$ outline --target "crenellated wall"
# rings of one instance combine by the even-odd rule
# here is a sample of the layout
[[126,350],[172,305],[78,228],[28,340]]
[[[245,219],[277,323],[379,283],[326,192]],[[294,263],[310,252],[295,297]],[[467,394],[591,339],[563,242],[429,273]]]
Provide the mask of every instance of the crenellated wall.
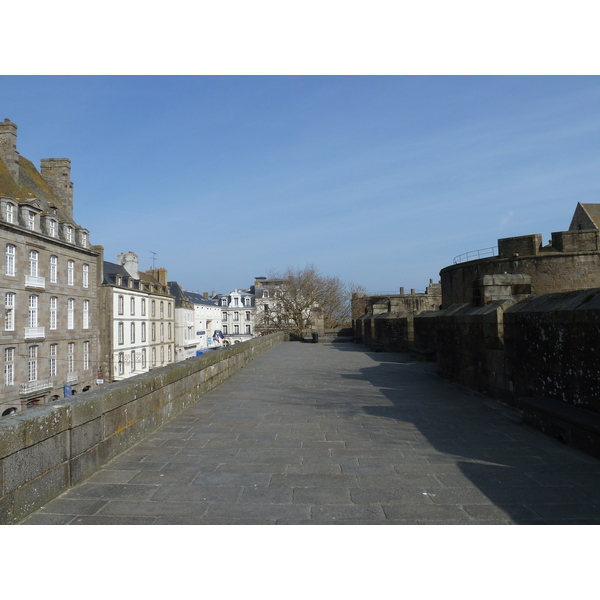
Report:
[[28,410],[0,421],[0,524],[16,523],[67,489],[83,481],[107,462],[154,431],[246,365],[250,361],[284,341],[285,334],[280,332],[235,345],[227,349],[208,353],[196,358],[174,364],[66,399]]

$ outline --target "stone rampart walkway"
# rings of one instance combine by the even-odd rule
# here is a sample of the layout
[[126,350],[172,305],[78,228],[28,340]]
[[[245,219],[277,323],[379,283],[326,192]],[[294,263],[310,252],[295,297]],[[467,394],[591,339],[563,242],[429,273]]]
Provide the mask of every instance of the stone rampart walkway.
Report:
[[413,362],[404,354],[371,353],[353,344],[317,344],[285,343],[260,358],[149,437],[112,461],[83,484],[66,492],[26,519],[25,524],[512,524],[562,523],[579,524],[600,523],[600,462],[522,425],[518,412],[489,399],[450,384],[437,377],[431,364]]

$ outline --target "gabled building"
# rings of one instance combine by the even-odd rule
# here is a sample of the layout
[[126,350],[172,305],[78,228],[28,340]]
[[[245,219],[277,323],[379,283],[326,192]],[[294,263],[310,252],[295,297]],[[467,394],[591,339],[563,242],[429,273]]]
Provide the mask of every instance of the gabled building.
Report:
[[226,295],[217,294],[216,298],[221,310],[221,316],[222,330],[224,338],[224,344],[229,345],[236,344],[254,337],[255,332],[254,323],[254,316],[256,310],[254,300],[254,294],[247,290],[241,290],[237,289]]
[[0,272],[0,296],[4,306],[0,352],[1,369],[3,374],[0,390],[0,415],[12,414],[30,406],[44,404],[62,397],[89,390],[96,385],[98,370],[98,277],[97,268],[99,249],[90,245],[89,230],[78,225],[73,218],[73,185],[70,179],[71,161],[65,158],[42,159],[39,171],[17,152],[17,126],[5,118],[0,125],[0,250],[4,255]]
[[197,344],[197,351],[201,351],[204,349],[211,349],[222,345],[220,337],[216,332],[221,332],[222,327],[221,314],[221,310],[219,306],[214,291],[210,297],[206,291],[203,295],[185,290],[183,293],[191,301],[194,311],[194,331]]
[[[170,363],[175,362],[175,339],[174,298],[169,294],[168,287],[151,274],[145,273],[138,270],[138,257],[133,251],[119,255],[117,263],[103,261],[103,278],[100,290],[101,344],[101,371],[105,383],[121,380]],[[166,269],[160,269],[161,273],[166,279]]]

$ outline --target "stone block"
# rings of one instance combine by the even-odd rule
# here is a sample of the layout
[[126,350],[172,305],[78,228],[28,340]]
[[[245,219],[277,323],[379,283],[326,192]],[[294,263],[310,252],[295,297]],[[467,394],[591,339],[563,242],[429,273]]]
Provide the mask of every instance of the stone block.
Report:
[[71,445],[71,451],[70,455],[72,459],[85,452],[97,444],[103,439],[104,431],[103,416],[73,428],[70,435]]

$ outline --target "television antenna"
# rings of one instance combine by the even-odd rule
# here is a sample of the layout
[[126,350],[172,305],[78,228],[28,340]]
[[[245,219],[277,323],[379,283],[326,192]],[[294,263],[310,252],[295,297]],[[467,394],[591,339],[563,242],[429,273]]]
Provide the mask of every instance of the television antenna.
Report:
[[149,252],[152,254],[153,254],[152,261],[152,269],[155,269],[155,262],[157,253],[152,251]]

